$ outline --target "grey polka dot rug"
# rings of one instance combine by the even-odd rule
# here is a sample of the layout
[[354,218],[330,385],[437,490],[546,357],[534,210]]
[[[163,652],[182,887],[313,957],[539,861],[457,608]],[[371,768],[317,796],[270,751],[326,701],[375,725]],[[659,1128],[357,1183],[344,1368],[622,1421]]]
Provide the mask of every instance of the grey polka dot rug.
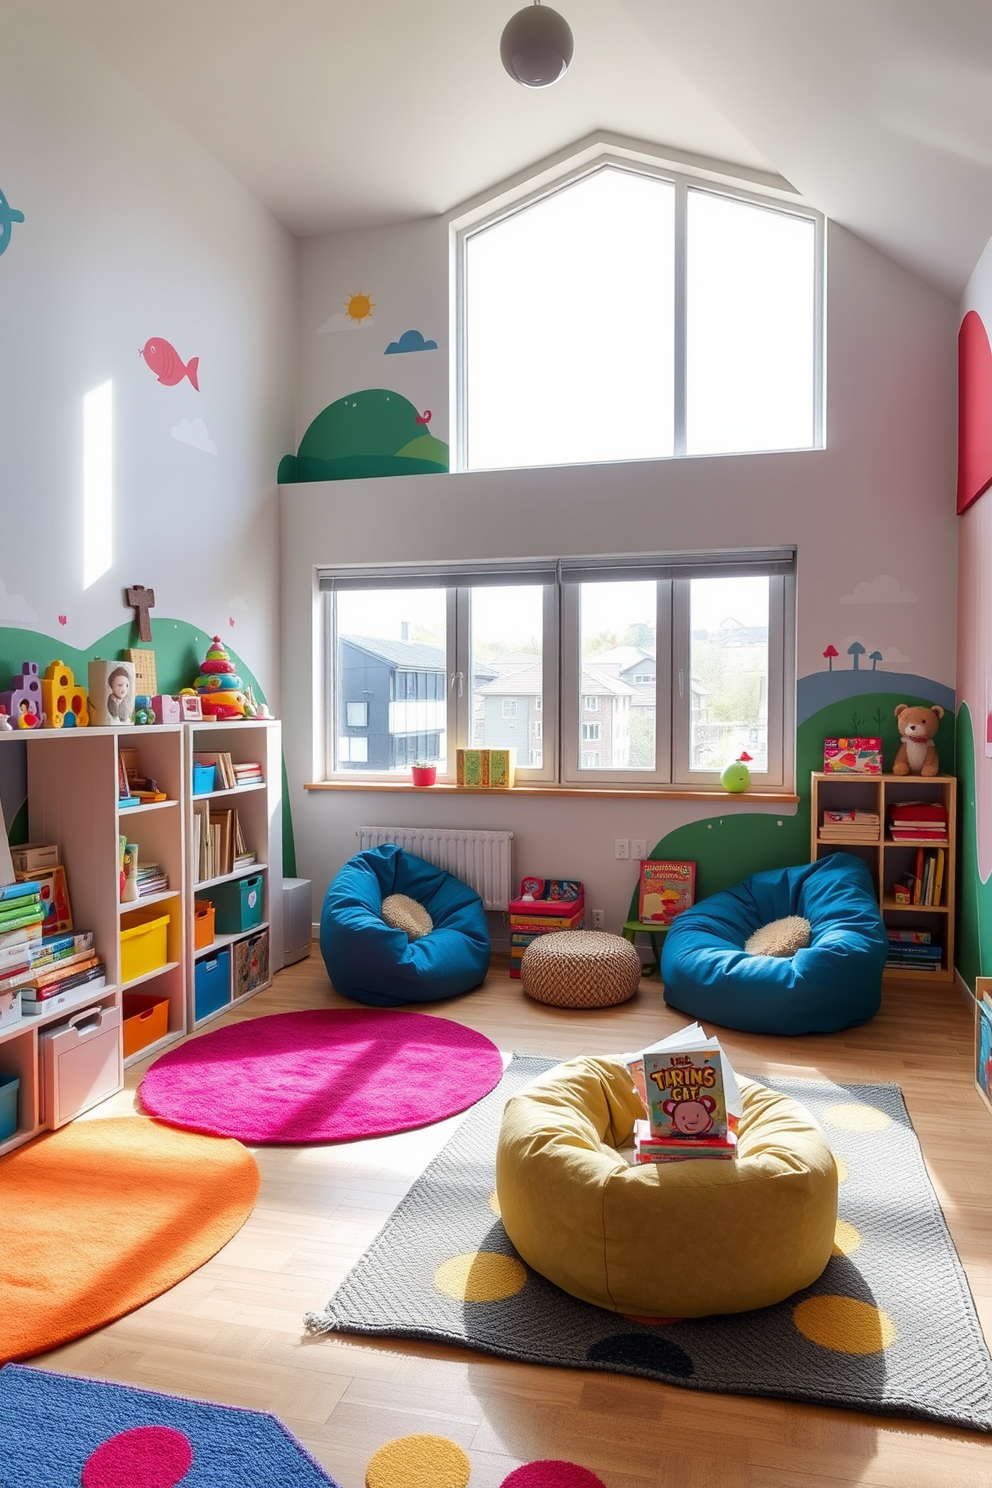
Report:
[[[992,1364],[966,1280],[928,1177],[901,1094],[897,1085],[836,1085],[826,1081],[757,1078],[806,1106],[827,1133],[841,1172],[837,1245],[817,1283],[776,1306],[740,1314],[656,1325],[637,1322],[577,1300],[524,1265],[502,1229],[495,1197],[495,1151],[505,1099],[558,1061],[517,1054],[495,1090],[476,1105],[406,1195],[325,1309],[306,1318],[308,1333],[340,1332],[444,1341],[517,1361],[643,1376],[683,1388],[786,1399],[935,1421],[985,1432],[992,1431]],[[846,1337],[857,1338],[857,1351],[845,1347]],[[659,1234],[659,1264],[663,1264],[664,1236]],[[866,1332],[875,1345],[865,1352]]]

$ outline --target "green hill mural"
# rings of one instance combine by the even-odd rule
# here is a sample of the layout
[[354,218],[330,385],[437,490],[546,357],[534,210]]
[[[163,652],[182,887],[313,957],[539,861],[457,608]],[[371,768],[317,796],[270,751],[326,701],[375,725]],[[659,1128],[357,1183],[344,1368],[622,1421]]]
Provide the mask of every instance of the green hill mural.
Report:
[[286,455],[279,464],[277,479],[280,484],[445,472],[449,469],[449,446],[428,433],[430,410],[422,414],[403,396],[387,389],[368,389],[347,395],[326,407],[312,422],[303,437],[297,455]]

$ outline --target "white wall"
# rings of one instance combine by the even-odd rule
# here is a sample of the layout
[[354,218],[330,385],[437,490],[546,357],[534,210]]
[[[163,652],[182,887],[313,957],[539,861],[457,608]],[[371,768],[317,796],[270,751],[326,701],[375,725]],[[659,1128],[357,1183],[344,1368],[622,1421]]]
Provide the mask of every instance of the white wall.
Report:
[[[956,529],[954,512],[956,305],[846,231],[832,226],[828,235],[828,444],[824,451],[300,485],[282,488],[286,750],[300,873],[314,880],[316,911],[327,882],[356,848],[354,830],[361,821],[512,828],[520,871],[582,878],[591,904],[606,910],[608,928],[620,928],[636,873],[613,857],[614,837],[646,837],[650,845],[679,824],[718,813],[699,802],[464,797],[304,792],[302,783],[319,777],[314,685],[320,674],[313,582],[316,564],[798,544],[798,675],[824,670],[823,651],[830,642],[842,653],[855,637],[886,654],[885,669],[954,684]],[[363,331],[337,334],[333,356],[312,346],[315,330],[334,303],[359,288],[386,295],[386,288],[358,279],[371,234],[349,234],[306,245],[301,263],[301,405],[309,416],[346,392],[389,383],[365,382],[369,361],[348,359]],[[413,278],[424,273],[423,304],[433,312],[447,295],[446,244],[433,223],[397,232],[393,266],[406,317],[415,312]],[[897,579],[895,602],[876,586],[865,603],[858,588],[882,575]],[[376,259],[388,277],[390,229],[382,229]],[[721,805],[723,811],[756,808],[748,801]],[[428,361],[412,355],[388,363]]]
[[[5,6],[0,66],[0,189],[24,215],[0,261],[0,506],[0,625],[35,629],[82,649],[129,618],[121,589],[139,582],[156,589],[156,617],[177,617],[209,633],[220,628],[272,696],[278,689],[278,461],[292,440],[295,388],[296,244],[261,205],[125,78],[71,34],[46,25],[45,6]],[[87,392],[108,380],[114,384],[114,508],[112,569],[85,591],[82,576],[82,401]],[[185,362],[198,355],[200,385],[163,386],[137,353],[153,336],[171,341]],[[217,451],[209,454],[172,436],[171,430],[199,417]],[[39,638],[39,660],[52,652]]]

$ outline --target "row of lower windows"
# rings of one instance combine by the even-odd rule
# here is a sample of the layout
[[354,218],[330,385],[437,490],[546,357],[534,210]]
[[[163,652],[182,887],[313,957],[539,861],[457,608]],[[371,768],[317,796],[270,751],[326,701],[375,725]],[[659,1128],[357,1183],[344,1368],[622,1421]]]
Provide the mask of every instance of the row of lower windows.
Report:
[[551,569],[535,560],[535,578],[494,567],[453,574],[449,584],[440,568],[427,583],[419,570],[355,571],[322,574],[328,641],[327,778],[362,771],[372,777],[404,772],[415,759],[435,761],[441,778],[454,778],[454,751],[460,746],[515,747],[520,782],[660,787],[710,784],[726,764],[747,750],[755,783],[785,788],[793,776],[785,713],[794,689],[794,661],[789,642],[794,626],[794,552],[776,550],[757,554],[559,560]]

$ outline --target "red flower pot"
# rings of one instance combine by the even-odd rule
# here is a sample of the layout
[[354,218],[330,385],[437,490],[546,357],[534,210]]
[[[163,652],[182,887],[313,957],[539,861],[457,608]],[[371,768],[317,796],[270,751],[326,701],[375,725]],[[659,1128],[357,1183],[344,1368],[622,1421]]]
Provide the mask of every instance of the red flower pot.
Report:
[[415,786],[425,787],[434,785],[436,781],[436,765],[428,766],[412,766],[412,781]]

